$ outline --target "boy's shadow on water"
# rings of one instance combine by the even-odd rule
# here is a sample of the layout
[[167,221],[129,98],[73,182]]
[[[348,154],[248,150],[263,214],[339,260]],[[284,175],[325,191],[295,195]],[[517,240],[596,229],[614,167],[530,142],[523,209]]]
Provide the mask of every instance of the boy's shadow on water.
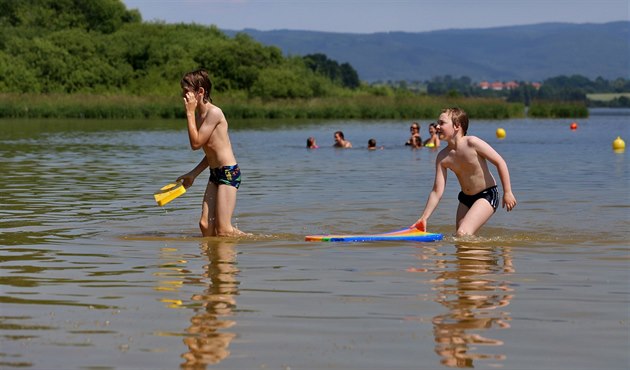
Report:
[[476,360],[490,360],[503,361],[507,356],[499,354],[478,353],[478,348],[485,346],[503,346],[503,341],[484,336],[484,332],[493,329],[509,329],[510,313],[499,309],[507,306],[515,294],[505,276],[514,272],[510,247],[486,247],[477,243],[457,244],[453,259],[449,259],[447,255],[427,248],[421,258],[427,261],[427,271],[436,274],[431,281],[437,294],[434,300],[442,305],[448,310],[444,313],[436,316],[432,319],[436,353],[441,357],[441,364],[449,367],[472,368]]
[[204,240],[201,245],[202,254],[208,257],[208,264],[204,266],[203,280],[209,283],[204,291],[191,297],[192,302],[197,303],[194,308],[195,312],[186,331],[187,335],[183,341],[189,350],[181,355],[185,361],[179,366],[183,369],[205,369],[207,365],[219,363],[230,355],[229,346],[236,334],[223,330],[234,326],[236,322],[230,319],[236,306],[235,298],[238,293],[239,282],[237,278],[239,271],[236,265],[236,254],[235,247],[239,240],[227,240],[212,238],[212,240]]

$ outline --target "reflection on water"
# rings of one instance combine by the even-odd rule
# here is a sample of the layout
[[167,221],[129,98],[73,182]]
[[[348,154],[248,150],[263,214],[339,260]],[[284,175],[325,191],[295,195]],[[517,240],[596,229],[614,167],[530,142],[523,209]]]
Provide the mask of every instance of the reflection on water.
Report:
[[[347,233],[394,230],[416,219],[432,185],[436,152],[425,150],[411,151],[403,145],[407,126],[396,122],[328,122],[282,129],[235,124],[232,140],[246,176],[233,221],[258,237],[239,241],[238,269],[234,244],[198,239],[197,219],[204,186],[198,184],[165,208],[156,207],[152,193],[199,162],[199,153],[190,152],[183,122],[43,121],[1,122],[0,139],[0,296],[0,368],[74,369],[191,368],[368,368],[502,367],[506,369],[539,368],[625,368],[628,362],[628,245],[630,225],[629,170],[628,154],[613,153],[609,144],[617,135],[628,136],[628,117],[592,116],[572,132],[563,120],[520,120],[473,122],[474,134],[488,140],[508,160],[519,205],[515,212],[499,211],[482,230],[482,239],[473,244],[451,238],[419,248],[424,258],[417,274],[398,274],[414,251],[411,245],[321,245],[303,242],[303,235],[334,232]],[[370,153],[359,145],[353,150],[339,151],[325,145],[314,151],[304,150],[304,138],[314,135],[323,144],[339,128],[357,144],[375,137],[386,149]],[[458,184],[453,178],[431,222],[431,230],[452,234]],[[420,326],[396,325],[402,318],[421,313]],[[502,142],[493,135],[499,123],[509,134]],[[595,354],[577,350],[598,342]],[[512,300],[514,284],[518,284],[518,301]],[[520,271],[512,270],[512,256]]]
[[237,242],[231,241],[213,240],[202,243],[202,254],[207,256],[209,263],[204,266],[204,277],[210,282],[204,291],[191,297],[192,301],[196,303],[193,316],[190,320],[190,325],[186,330],[188,336],[183,340],[189,350],[181,356],[185,360],[180,367],[184,369],[204,369],[207,365],[219,363],[230,355],[228,348],[235,335],[235,333],[223,331],[235,325],[235,321],[230,319],[233,310],[236,306],[235,297],[238,293],[238,287],[235,246]]
[[[193,314],[189,321],[190,325],[186,328],[183,341],[188,349],[181,356],[185,361],[179,366],[183,369],[205,369],[207,365],[216,364],[227,358],[230,354],[228,347],[236,335],[224,330],[235,325],[235,321],[230,318],[236,305],[235,297],[238,293],[238,288],[235,247],[238,240],[223,240],[216,238],[203,240],[200,247],[201,255],[192,258],[207,258],[208,263],[203,265],[203,273],[197,276],[185,267],[187,262],[176,248],[162,247],[160,257],[161,261],[160,270],[153,275],[160,277],[156,290],[164,293],[164,297],[159,300],[169,308],[192,310]],[[176,298],[181,296],[181,290],[188,285],[196,289],[203,287],[201,292],[193,294],[187,302]],[[163,336],[177,336],[182,334],[176,333],[157,333]]]
[[433,259],[433,271],[436,275],[432,282],[437,293],[435,300],[447,309],[445,313],[435,316],[432,321],[434,327],[435,351],[441,358],[441,364],[450,367],[475,367],[475,360],[505,360],[505,355],[498,353],[485,353],[480,347],[503,346],[503,341],[492,337],[493,329],[509,329],[510,315],[504,309],[515,295],[506,276],[515,272],[513,266],[509,247],[486,247],[474,244],[465,245],[459,244],[453,256],[437,253]]

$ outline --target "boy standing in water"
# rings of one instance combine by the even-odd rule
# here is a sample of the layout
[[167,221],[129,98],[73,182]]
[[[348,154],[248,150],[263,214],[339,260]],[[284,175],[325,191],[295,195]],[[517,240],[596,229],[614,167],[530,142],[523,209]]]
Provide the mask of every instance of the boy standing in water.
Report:
[[241,182],[241,173],[233,152],[228,133],[228,123],[221,109],[213,104],[210,96],[212,85],[207,72],[201,69],[185,74],[180,83],[186,111],[188,132],[190,145],[193,150],[203,149],[205,156],[195,168],[177,179],[182,181],[185,188],[190,187],[197,176],[207,168],[210,167],[210,177],[205,191],[199,225],[203,236],[231,236],[244,234],[239,230],[231,225],[231,219],[235,208],[237,191]]
[[411,226],[426,232],[427,221],[437,206],[443,194],[446,182],[448,168],[455,173],[462,189],[458,196],[459,204],[456,217],[456,236],[474,235],[496,211],[499,201],[496,181],[488,169],[487,161],[491,162],[498,170],[504,193],[501,206],[510,211],[516,206],[517,202],[512,192],[509,173],[507,165],[503,158],[486,142],[475,136],[466,136],[469,121],[466,113],[462,109],[456,108],[443,109],[438,121],[436,128],[440,137],[448,143],[447,147],[440,151],[436,159],[436,173],[433,188],[428,198],[424,211],[416,223]]

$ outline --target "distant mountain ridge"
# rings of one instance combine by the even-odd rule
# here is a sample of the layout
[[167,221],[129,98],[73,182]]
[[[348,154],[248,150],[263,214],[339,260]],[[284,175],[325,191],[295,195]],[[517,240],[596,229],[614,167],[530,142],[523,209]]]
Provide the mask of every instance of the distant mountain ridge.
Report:
[[578,74],[593,79],[601,76],[606,79],[630,78],[630,20],[600,24],[546,23],[540,24],[479,29],[455,29],[416,33],[398,32],[359,34],[285,30],[262,31],[247,29],[242,31],[224,30],[228,35],[244,32],[263,44],[277,46],[287,55],[303,55],[315,53],[322,53],[341,63],[348,62],[356,69],[361,80],[370,82],[391,80],[424,81],[437,76],[450,75],[454,77],[469,76],[473,81],[494,80],[540,81],[554,76]]

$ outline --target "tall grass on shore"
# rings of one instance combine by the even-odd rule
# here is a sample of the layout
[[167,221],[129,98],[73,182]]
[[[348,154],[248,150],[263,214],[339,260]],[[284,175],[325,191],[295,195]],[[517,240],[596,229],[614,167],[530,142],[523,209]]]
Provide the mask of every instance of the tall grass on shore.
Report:
[[[524,106],[519,103],[508,103],[499,99],[428,97],[429,96],[409,97],[358,95],[360,96],[319,98],[295,100],[279,100],[265,101],[258,99],[240,99],[236,97],[219,96],[214,99],[215,103],[221,107],[228,118],[239,119],[436,119],[443,108],[457,106],[466,110],[471,118],[480,119],[497,119],[518,118],[524,116]],[[183,103],[180,97],[156,97],[91,95],[17,94],[0,94],[0,118],[70,118],[93,119],[160,119],[185,118],[185,113]]]
[[532,102],[527,115],[534,118],[583,118],[588,117],[589,113],[586,104],[579,102],[541,102]]
[[183,105],[179,99],[159,97],[153,97],[92,95],[42,94],[0,94],[0,118],[71,118],[94,119],[129,119],[152,118],[174,118],[182,114]]
[[226,114],[231,117],[246,118],[273,119],[279,118],[288,119],[303,119],[307,118],[332,119],[436,119],[444,107],[459,106],[466,110],[472,118],[497,119],[524,117],[524,108],[522,104],[506,103],[497,99],[475,99],[465,98],[453,99],[429,97],[393,97],[371,96],[356,96],[354,97],[328,98],[320,98],[305,100],[278,100],[264,103],[258,100],[243,101],[235,100],[225,101],[221,106]]

